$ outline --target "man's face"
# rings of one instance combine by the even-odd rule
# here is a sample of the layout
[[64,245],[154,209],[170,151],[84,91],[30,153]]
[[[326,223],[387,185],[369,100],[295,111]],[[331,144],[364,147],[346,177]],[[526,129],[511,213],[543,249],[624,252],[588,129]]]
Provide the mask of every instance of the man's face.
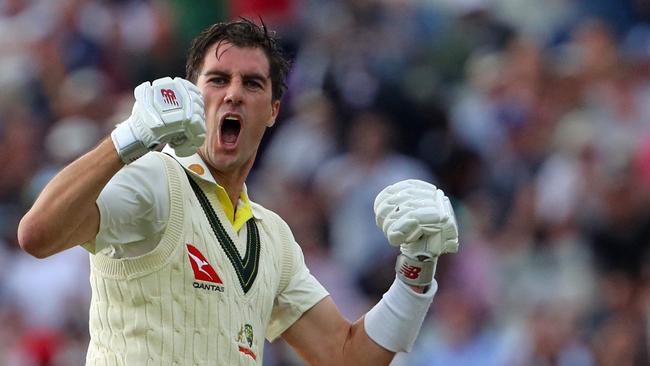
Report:
[[208,49],[196,85],[201,89],[204,98],[207,134],[205,142],[200,151],[207,164],[221,173],[231,173],[253,162],[263,135],[267,127],[272,126],[279,111],[280,101],[272,101],[272,83],[269,75],[270,67],[265,53],[260,48],[242,48],[226,43],[217,43]]

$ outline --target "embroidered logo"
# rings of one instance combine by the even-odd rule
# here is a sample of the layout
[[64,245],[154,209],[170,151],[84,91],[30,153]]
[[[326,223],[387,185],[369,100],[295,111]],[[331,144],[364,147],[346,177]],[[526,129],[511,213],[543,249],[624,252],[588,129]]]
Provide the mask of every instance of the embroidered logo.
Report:
[[[194,288],[201,288],[214,291],[222,292],[224,291],[223,282],[213,268],[207,261],[201,252],[195,246],[186,243],[188,255],[194,274],[196,280],[193,284]],[[212,284],[208,284],[197,282],[198,281],[210,282]]]
[[239,351],[244,354],[249,356],[255,360],[256,360],[256,354],[252,351],[253,346],[254,336],[253,327],[249,324],[243,324],[241,327],[236,339],[239,344]]

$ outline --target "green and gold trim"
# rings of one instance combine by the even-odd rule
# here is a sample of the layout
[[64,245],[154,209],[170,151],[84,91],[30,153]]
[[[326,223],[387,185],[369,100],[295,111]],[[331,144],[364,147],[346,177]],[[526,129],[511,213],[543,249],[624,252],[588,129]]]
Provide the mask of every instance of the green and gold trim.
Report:
[[245,294],[249,291],[253,284],[258,272],[260,252],[261,246],[259,232],[254,219],[250,219],[246,222],[247,228],[247,238],[246,253],[243,259],[240,256],[235,245],[218,218],[213,208],[205,194],[193,179],[190,174],[186,172],[191,186],[210,224],[210,225],[222,248],[228,257],[236,272],[241,286]]

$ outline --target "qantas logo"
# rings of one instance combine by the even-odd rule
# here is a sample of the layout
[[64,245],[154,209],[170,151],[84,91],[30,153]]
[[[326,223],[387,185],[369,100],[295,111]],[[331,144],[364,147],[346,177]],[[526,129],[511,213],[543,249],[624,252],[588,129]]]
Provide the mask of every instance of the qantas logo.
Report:
[[[188,255],[194,274],[196,280],[193,285],[196,288],[201,288],[214,291],[223,292],[224,290],[222,281],[214,269],[207,261],[201,252],[195,247],[190,244],[186,244]],[[210,282],[212,284],[208,284],[197,282],[198,281]]]

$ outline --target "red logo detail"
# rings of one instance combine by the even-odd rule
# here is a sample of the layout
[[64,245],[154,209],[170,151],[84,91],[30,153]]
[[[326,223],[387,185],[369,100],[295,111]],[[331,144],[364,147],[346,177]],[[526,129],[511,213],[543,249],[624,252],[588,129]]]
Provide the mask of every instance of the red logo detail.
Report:
[[239,346],[239,350],[240,352],[245,354],[248,355],[254,359],[252,360],[256,360],[256,356],[254,352],[247,348],[242,346]]
[[188,243],[187,245],[188,254],[190,261],[196,280],[211,282],[219,284],[223,284],[220,278],[212,267],[207,261],[201,252],[195,247]]
[[171,105],[180,106],[179,102],[177,101],[176,96],[174,90],[170,89],[161,89],[160,92],[165,102],[166,103]]
[[405,264],[404,263],[400,269],[400,273],[402,273],[405,277],[409,279],[414,280],[418,278],[420,273],[422,270],[422,268],[415,266]]

